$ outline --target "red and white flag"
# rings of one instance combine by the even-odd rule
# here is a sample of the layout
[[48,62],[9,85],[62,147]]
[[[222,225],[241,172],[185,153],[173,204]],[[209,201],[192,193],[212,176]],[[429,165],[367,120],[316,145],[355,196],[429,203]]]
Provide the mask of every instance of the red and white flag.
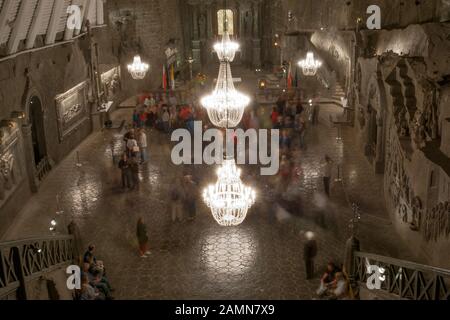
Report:
[[163,65],[163,69],[162,84],[163,90],[165,90],[166,92],[167,88],[168,81],[167,76],[166,69],[165,65]]
[[290,89],[292,88],[293,84],[293,78],[292,74],[291,63],[289,63],[289,66],[287,80],[287,88]]

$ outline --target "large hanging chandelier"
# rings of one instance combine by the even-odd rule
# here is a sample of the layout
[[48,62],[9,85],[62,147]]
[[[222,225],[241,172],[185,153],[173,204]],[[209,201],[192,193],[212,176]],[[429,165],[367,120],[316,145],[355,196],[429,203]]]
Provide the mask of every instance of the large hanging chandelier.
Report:
[[244,110],[250,102],[250,98],[236,90],[234,86],[230,63],[228,62],[221,62],[216,86],[213,93],[201,99],[201,103],[207,110],[208,115],[212,123],[216,126],[222,128],[236,127],[241,122],[244,112]]
[[227,62],[233,62],[237,51],[238,51],[240,47],[238,43],[230,40],[230,37],[227,31],[225,31],[222,38],[222,41],[217,43],[214,45],[214,49],[217,54],[220,61]]
[[205,202],[211,209],[213,216],[219,225],[228,227],[232,226],[236,226],[242,223],[245,219],[249,208],[255,203],[256,197],[255,191],[252,188],[244,186],[240,178],[241,172],[237,167],[234,159],[225,159],[223,164],[218,170],[218,180],[216,184],[205,189],[203,196]]
[[134,58],[133,63],[128,65],[128,70],[130,73],[133,79],[137,80],[141,80],[144,79],[150,67],[147,63],[142,62],[141,57],[137,54]]
[[312,52],[308,52],[306,58],[307,59],[302,60],[297,64],[302,68],[304,75],[309,76],[315,76],[318,70],[322,65],[322,62],[319,61],[314,59],[314,53]]
[[[224,34],[221,43],[217,43],[214,47],[220,61],[220,68],[215,89],[212,94],[201,99],[201,103],[207,110],[209,118],[214,125],[221,128],[233,128],[239,125],[242,119],[245,107],[250,103],[250,98],[235,89],[231,69],[230,63],[234,60],[236,52],[239,48],[239,44],[230,40],[227,27],[228,20],[224,19]],[[241,180],[241,170],[237,168],[234,158],[226,158],[221,166],[218,170],[218,180],[216,184],[211,186],[204,190],[204,201],[211,210],[214,218],[221,226],[236,226],[242,223],[245,219],[249,208],[254,204],[256,196],[255,191],[251,188],[244,186]],[[225,0],[224,7],[227,8]]]

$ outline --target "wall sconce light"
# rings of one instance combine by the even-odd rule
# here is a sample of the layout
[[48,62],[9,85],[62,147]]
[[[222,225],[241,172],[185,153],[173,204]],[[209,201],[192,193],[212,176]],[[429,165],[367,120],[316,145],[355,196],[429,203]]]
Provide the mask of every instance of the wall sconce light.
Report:
[[26,115],[24,112],[20,111],[13,111],[11,114],[11,118],[14,119],[25,119]]
[[260,80],[259,83],[259,88],[261,89],[265,89],[266,87],[266,80],[262,79],[264,80]]
[[1,121],[0,122],[0,128],[9,128],[11,129],[15,127],[15,125],[14,121],[10,120],[3,120]]

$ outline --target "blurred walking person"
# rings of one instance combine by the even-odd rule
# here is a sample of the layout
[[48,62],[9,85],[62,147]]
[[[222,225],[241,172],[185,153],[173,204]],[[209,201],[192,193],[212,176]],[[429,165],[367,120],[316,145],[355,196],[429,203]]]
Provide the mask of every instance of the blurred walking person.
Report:
[[311,232],[306,232],[305,236],[306,238],[306,242],[304,246],[304,257],[306,273],[306,280],[310,280],[313,279],[314,275],[314,260],[317,255],[317,253],[318,249],[316,240],[314,238],[314,234]]
[[329,198],[330,196],[330,187],[332,172],[332,168],[333,162],[329,156],[327,154],[325,157],[325,162],[323,166],[323,177],[324,189],[325,193]]
[[139,253],[141,258],[147,258],[150,253],[151,255],[151,253],[148,249],[148,242],[147,227],[144,223],[142,217],[138,219],[137,226],[137,236],[139,247]]
[[145,130],[146,129],[140,129],[138,135],[138,144],[140,151],[141,160],[141,164],[145,163],[147,160],[147,146],[148,148],[147,140],[147,136]]

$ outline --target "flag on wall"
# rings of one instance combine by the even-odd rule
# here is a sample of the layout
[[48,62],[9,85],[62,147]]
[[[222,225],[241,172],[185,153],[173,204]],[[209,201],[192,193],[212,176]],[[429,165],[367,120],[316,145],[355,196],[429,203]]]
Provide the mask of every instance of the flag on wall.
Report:
[[162,82],[162,86],[163,90],[167,91],[167,77],[166,68],[164,64],[163,67],[163,71]]
[[294,82],[294,87],[297,88],[299,87],[299,83],[298,72],[298,68],[296,68]]
[[287,88],[290,89],[292,88],[293,84],[293,79],[292,74],[291,63],[289,63],[289,66],[287,78]]
[[175,77],[174,70],[174,66],[172,63],[170,73],[170,79],[171,89],[174,90],[175,90]]

